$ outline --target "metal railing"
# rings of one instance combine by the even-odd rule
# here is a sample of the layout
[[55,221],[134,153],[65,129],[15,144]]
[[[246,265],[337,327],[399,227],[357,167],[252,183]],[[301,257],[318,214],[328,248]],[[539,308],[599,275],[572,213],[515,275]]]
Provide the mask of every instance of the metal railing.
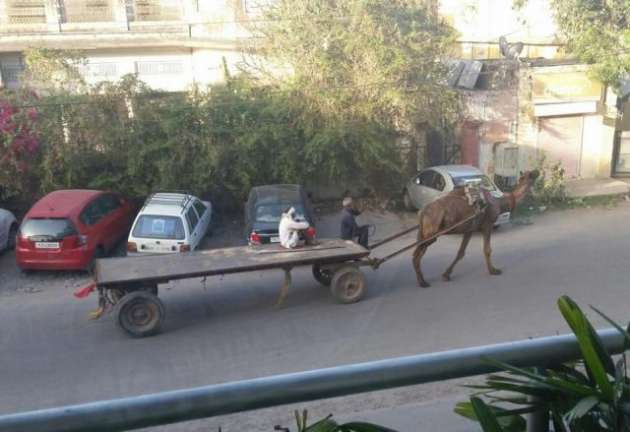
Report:
[[[0,432],[39,432],[122,431],[161,425],[282,405],[444,380],[485,374],[498,370],[483,359],[491,358],[518,366],[546,366],[579,359],[580,351],[574,335],[563,335],[389,359],[302,372],[134,397],[0,416]],[[611,354],[621,353],[624,348],[624,338],[615,328],[597,332]]]

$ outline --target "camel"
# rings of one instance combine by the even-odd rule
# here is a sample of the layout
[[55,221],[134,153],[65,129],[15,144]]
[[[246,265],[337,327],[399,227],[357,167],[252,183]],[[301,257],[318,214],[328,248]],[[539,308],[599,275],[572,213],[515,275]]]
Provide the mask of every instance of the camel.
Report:
[[[483,236],[483,248],[488,272],[492,275],[499,275],[503,272],[493,265],[491,259],[491,236],[496,220],[501,213],[507,211],[513,211],[518,203],[529,193],[536,179],[539,175],[538,170],[522,173],[518,182],[512,193],[506,193],[500,198],[494,198],[488,194],[484,194],[486,202],[484,208],[470,202],[470,198],[463,186],[458,186],[452,191],[425,206],[419,213],[419,222],[418,241],[431,238],[442,231],[473,216],[476,212],[480,212],[478,216],[473,218],[468,222],[461,224],[448,234],[463,234],[461,245],[455,259],[442,275],[443,281],[450,281],[452,272],[456,264],[465,256],[465,252],[473,233],[477,231],[481,232]],[[423,244],[419,244],[413,252],[413,263],[419,286],[426,288],[430,286],[425,280],[421,270],[421,260],[428,247],[435,242],[436,237]]]

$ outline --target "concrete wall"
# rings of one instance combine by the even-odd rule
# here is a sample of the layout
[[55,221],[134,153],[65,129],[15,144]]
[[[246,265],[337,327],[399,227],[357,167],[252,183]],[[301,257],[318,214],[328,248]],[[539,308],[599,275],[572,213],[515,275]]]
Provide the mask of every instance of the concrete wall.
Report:
[[482,72],[482,77],[478,82],[478,89],[461,91],[464,102],[464,120],[478,123],[478,138],[479,146],[476,157],[479,168],[491,175],[497,172],[495,165],[498,158],[503,156],[502,152],[504,147],[514,144],[514,130],[517,118],[518,102],[517,97],[518,73],[518,61],[491,61],[485,63]]
[[467,117],[479,121],[479,166],[485,173],[495,174],[495,156],[499,146],[505,144],[513,142],[512,125],[516,122],[517,112],[516,88],[508,88],[500,90],[480,91],[471,91],[464,93]]

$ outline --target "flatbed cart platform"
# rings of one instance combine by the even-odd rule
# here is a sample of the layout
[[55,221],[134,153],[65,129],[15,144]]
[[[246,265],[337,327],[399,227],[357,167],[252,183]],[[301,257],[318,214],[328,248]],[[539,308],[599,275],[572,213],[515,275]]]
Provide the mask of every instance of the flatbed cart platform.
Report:
[[276,269],[283,270],[285,277],[277,304],[282,304],[291,285],[291,271],[293,267],[311,266],[315,279],[323,285],[329,286],[334,297],[339,303],[355,303],[364,296],[366,289],[365,277],[358,267],[368,265],[370,251],[354,242],[336,239],[324,239],[316,245],[287,250],[279,245],[247,246],[215,249],[179,254],[157,254],[118,258],[98,259],[95,266],[94,283],[78,291],[75,296],[84,297],[97,288],[99,296],[99,309],[93,313],[93,318],[98,318],[107,310],[114,309],[116,323],[131,336],[142,337],[158,333],[164,317],[165,308],[158,296],[158,285],[175,280]]

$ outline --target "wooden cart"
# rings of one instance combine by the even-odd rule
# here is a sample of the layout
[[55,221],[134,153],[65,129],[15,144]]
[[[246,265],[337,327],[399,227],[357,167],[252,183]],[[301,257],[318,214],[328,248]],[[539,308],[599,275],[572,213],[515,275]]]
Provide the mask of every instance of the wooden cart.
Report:
[[370,251],[354,242],[334,239],[320,241],[317,245],[288,250],[276,244],[271,245],[234,247],[177,254],[157,254],[105,259],[97,259],[95,266],[95,282],[74,294],[78,297],[86,297],[91,291],[98,290],[99,300],[99,309],[93,313],[93,318],[98,318],[107,310],[114,309],[116,323],[132,336],[143,337],[158,333],[164,317],[165,308],[158,296],[158,285],[175,280],[278,269],[284,271],[285,278],[277,304],[282,304],[291,284],[291,270],[296,267],[312,266],[313,275],[318,282],[329,287],[334,298],[341,303],[355,303],[364,296],[366,289],[365,276],[358,267],[368,264]]
[[351,241],[336,239],[321,240],[318,244],[289,250],[277,244],[258,246],[247,246],[217,249],[179,254],[144,255],[120,258],[98,259],[95,266],[95,283],[76,291],[75,296],[80,298],[88,296],[93,290],[98,290],[99,308],[91,315],[96,319],[109,310],[114,309],[116,323],[131,336],[142,337],[158,333],[164,318],[165,307],[158,297],[158,285],[175,280],[278,269],[284,270],[285,279],[276,305],[281,305],[288,293],[291,283],[291,270],[296,267],[311,266],[314,278],[323,285],[330,287],[333,296],[339,303],[353,303],[359,301],[366,293],[366,279],[359,267],[368,266],[376,270],[385,262],[402,253],[447,233],[477,217],[481,213],[477,213],[427,238],[413,242],[382,258],[369,257],[371,250],[417,230],[416,226],[391,236],[365,248]]

